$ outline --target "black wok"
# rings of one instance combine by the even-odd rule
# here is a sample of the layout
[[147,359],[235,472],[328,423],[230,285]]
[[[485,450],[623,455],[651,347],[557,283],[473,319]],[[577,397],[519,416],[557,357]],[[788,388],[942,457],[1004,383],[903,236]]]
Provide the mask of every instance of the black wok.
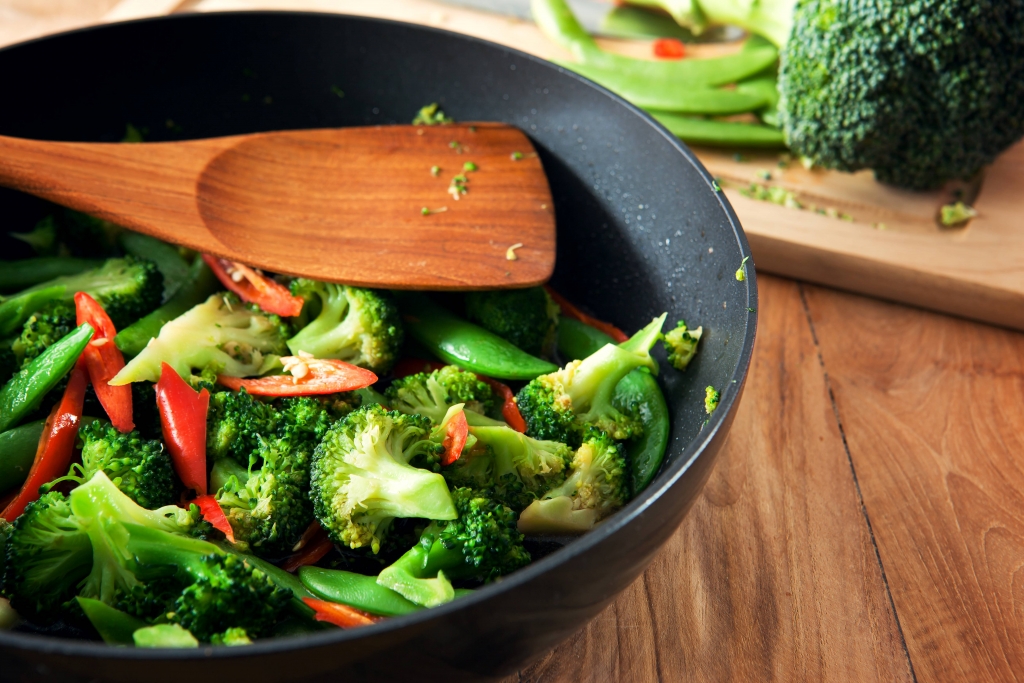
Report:
[[[313,679],[385,681],[480,680],[507,674],[553,648],[592,618],[640,573],[677,526],[703,486],[730,425],[742,389],[754,341],[757,301],[753,269],[744,283],[733,277],[749,247],[732,209],[692,153],[645,114],[605,90],[542,60],[471,38],[411,25],[333,15],[294,13],[239,13],[177,16],[72,32],[0,50],[0,134],[54,140],[111,141],[120,139],[128,123],[145,130],[149,140],[196,138],[268,130],[409,122],[420,107],[436,100],[456,120],[495,120],[517,125],[533,138],[550,180],[557,209],[559,255],[553,284],[570,299],[626,329],[637,329],[662,311],[705,327],[700,353],[686,374],[663,365],[662,380],[672,416],[672,434],[665,463],[657,479],[621,512],[589,534],[499,582],[445,606],[361,629],[263,641],[249,647],[167,651],[115,648],[94,642],[15,632],[0,632],[0,678],[7,680],[257,681]],[[6,226],[26,226],[42,209],[37,200],[3,190],[0,207]],[[704,388],[710,384],[724,391],[721,404],[710,420],[704,411]],[[0,255],[10,259],[17,246],[0,241]]]

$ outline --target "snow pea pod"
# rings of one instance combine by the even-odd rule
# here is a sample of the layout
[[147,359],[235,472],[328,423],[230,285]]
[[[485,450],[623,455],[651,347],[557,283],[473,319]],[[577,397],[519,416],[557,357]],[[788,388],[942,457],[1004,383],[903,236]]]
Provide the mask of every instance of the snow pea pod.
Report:
[[45,395],[70,371],[92,337],[94,330],[90,324],[86,323],[79,326],[49,347],[28,365],[13,376],[0,390],[0,433],[15,426],[29,413],[37,407]]
[[5,261],[0,269],[0,292],[15,292],[50,280],[59,277],[73,275],[101,266],[104,261],[69,257],[37,257],[11,261]]
[[115,338],[115,344],[123,353],[133,356],[141,352],[152,338],[156,337],[163,325],[204,301],[220,287],[211,269],[197,256],[189,270],[188,279],[166,303],[118,333]]
[[496,379],[527,380],[558,370],[557,366],[526,353],[500,337],[451,313],[422,294],[411,292],[398,292],[398,297],[407,331],[433,354],[444,361]]
[[[299,577],[305,587],[319,598],[347,605],[375,615],[384,616],[399,616],[424,609],[425,608],[408,600],[396,592],[377,583],[375,576],[368,576],[347,571],[326,569],[314,566],[304,566],[299,569]],[[472,589],[455,589],[455,598],[473,593]]]
[[[670,417],[664,396],[655,378],[644,369],[637,369],[622,379],[616,387],[613,403],[616,408],[638,416],[644,427],[644,434],[639,438],[626,444],[630,459],[632,487],[634,495],[646,487],[660,468],[668,442]],[[565,360],[584,358],[613,340],[606,334],[574,319],[562,316],[559,321],[558,350]]]
[[134,645],[133,634],[136,630],[146,627],[147,623],[115,608],[99,600],[78,596],[76,599],[92,625],[107,644],[116,645]]
[[44,428],[45,420],[39,420],[10,429],[0,433],[0,494],[21,485],[24,481],[31,467]]
[[786,146],[783,131],[770,126],[728,121],[721,121],[695,118],[664,112],[650,112],[653,116],[673,134],[689,143],[751,147],[780,148]]

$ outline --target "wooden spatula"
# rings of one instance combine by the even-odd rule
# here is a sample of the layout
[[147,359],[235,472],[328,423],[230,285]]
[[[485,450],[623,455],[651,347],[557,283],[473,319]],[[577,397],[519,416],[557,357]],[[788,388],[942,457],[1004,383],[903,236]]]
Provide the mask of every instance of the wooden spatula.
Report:
[[441,126],[392,126],[288,131],[169,143],[116,144],[35,141],[0,136],[0,183],[176,244],[276,272],[373,287],[452,290],[531,286],[548,280],[555,262],[554,209],[546,177],[529,139],[515,128],[492,122]]

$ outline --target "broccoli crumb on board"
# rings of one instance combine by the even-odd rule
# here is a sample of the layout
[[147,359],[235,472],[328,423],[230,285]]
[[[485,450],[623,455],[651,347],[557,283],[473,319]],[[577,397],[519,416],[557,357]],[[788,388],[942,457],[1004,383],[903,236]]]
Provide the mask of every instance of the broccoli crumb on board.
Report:
[[961,201],[942,206],[940,212],[940,221],[943,226],[948,227],[960,227],[964,225],[977,215],[977,212],[970,206]]

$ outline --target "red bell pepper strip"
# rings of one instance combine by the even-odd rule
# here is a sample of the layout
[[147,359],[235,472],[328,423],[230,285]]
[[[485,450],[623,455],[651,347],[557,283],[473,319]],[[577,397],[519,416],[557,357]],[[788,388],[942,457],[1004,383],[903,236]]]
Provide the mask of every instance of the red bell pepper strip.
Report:
[[312,598],[303,597],[303,602],[315,611],[315,619],[333,624],[342,628],[350,628],[372,624],[382,619],[343,604]]
[[88,383],[88,374],[81,356],[72,371],[62,399],[52,410],[45,424],[32,467],[19,493],[0,513],[0,517],[12,523],[24,510],[28,504],[38,499],[40,487],[68,473],[81,421],[85,393]]
[[468,437],[468,423],[464,411],[459,411],[448,423],[445,437],[442,443],[444,450],[440,463],[444,466],[450,465],[460,458]]
[[545,289],[552,298],[560,307],[563,314],[601,331],[613,338],[616,343],[621,343],[629,339],[629,336],[612,324],[601,321],[584,313],[561,295],[554,290],[549,286],[545,285]]
[[354,390],[370,386],[376,382],[378,378],[372,371],[335,359],[318,359],[300,352],[300,356],[287,356],[281,358],[284,368],[291,375],[276,375],[253,379],[243,379],[222,375],[218,375],[218,383],[234,391],[238,391],[244,387],[250,395],[271,396],[301,396],[330,394]]
[[197,393],[168,363],[163,363],[160,378],[155,386],[156,398],[161,419],[162,434],[171,456],[175,470],[185,486],[196,491],[199,496],[207,495],[206,442],[207,415],[210,396],[206,388]]
[[488,384],[492,389],[502,400],[502,416],[509,427],[520,433],[526,433],[526,423],[520,412],[512,391],[507,385],[497,380],[481,375],[477,374],[478,379]]
[[326,532],[317,521],[314,521],[306,531],[296,546],[299,550],[286,559],[281,566],[285,571],[294,572],[303,566],[312,565],[321,560],[333,547],[333,543]]
[[445,364],[438,362],[425,360],[417,358],[402,358],[394,367],[392,371],[393,376],[397,379],[420,373],[429,372],[443,368]]
[[123,433],[130,432],[134,427],[133,417],[132,394],[130,385],[112,386],[108,383],[125,365],[123,355],[114,342],[116,330],[111,320],[99,303],[85,292],[77,292],[74,297],[76,312],[77,324],[89,323],[95,329],[95,334],[83,352],[89,379],[101,404],[114,427]]
[[653,46],[653,52],[656,57],[664,59],[671,59],[676,60],[685,57],[685,48],[683,43],[677,39],[671,38],[661,38],[654,41]]
[[191,501],[199,507],[204,519],[214,527],[223,533],[229,542],[235,543],[234,532],[229,522],[214,495],[202,495]]
[[303,298],[292,295],[287,288],[244,264],[209,255],[203,253],[202,257],[218,279],[226,288],[236,294],[245,301],[255,303],[265,311],[283,316],[294,317],[300,315],[304,302]]

